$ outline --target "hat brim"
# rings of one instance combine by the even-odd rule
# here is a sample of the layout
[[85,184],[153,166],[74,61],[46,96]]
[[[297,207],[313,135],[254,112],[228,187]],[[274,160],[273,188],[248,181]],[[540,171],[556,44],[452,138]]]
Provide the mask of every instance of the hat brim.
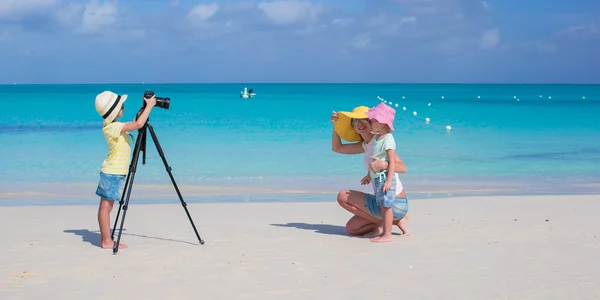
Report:
[[391,131],[394,131],[393,121],[390,121],[386,120],[383,118],[377,117],[379,116],[372,111],[370,111],[366,113],[366,114],[369,119],[373,119],[377,120],[377,122],[388,125]]
[[125,101],[127,100],[128,96],[126,95],[121,95],[120,101],[119,102],[115,108],[111,113],[103,122],[103,126],[105,126],[111,123],[115,120],[119,113]]
[[349,142],[357,142],[363,140],[359,133],[355,129],[352,125],[352,119],[368,119],[366,113],[346,112],[338,112],[338,120],[334,124],[334,128],[337,134],[343,139]]

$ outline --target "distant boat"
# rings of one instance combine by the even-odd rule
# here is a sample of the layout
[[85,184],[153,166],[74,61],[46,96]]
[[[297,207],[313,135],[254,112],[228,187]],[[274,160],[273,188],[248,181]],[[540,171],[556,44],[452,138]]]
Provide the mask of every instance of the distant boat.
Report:
[[249,89],[245,88],[244,89],[241,93],[240,91],[240,97],[245,99],[255,97],[256,95],[253,91],[253,89]]

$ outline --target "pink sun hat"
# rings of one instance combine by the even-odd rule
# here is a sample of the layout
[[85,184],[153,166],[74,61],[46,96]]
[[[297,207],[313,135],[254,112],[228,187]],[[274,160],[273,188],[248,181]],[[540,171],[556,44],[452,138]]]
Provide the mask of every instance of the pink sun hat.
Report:
[[393,123],[395,116],[396,111],[391,107],[383,103],[378,104],[378,105],[371,109],[366,113],[367,117],[371,119],[375,119],[379,122],[388,125],[391,131],[394,131]]

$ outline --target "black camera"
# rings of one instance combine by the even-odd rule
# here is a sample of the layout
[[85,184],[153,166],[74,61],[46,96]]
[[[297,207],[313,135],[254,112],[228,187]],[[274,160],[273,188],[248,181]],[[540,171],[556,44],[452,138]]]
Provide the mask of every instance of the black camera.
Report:
[[[168,110],[169,108],[170,102],[170,98],[166,97],[156,97],[156,104],[155,106]],[[146,91],[144,94],[144,98],[146,98],[148,99],[155,95],[153,91]],[[146,103],[144,100],[143,106],[145,109]]]

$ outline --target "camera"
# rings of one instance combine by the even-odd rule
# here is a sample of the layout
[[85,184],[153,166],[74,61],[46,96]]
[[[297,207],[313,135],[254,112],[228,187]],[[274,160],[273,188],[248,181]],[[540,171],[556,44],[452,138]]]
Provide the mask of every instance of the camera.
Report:
[[[168,110],[169,108],[170,102],[170,98],[166,97],[156,97],[156,104],[155,106]],[[144,96],[144,98],[148,99],[155,95],[156,94],[152,91],[145,91]],[[145,108],[146,104],[145,100],[143,103],[143,108]]]

